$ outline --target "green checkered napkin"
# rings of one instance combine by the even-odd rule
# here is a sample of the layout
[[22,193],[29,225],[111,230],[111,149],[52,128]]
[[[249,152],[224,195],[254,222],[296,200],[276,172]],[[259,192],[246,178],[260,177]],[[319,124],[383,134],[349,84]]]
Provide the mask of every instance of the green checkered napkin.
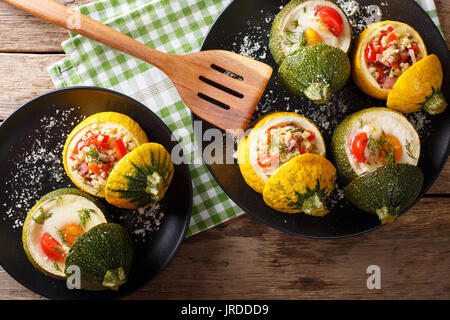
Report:
[[[187,237],[244,213],[220,188],[202,161],[201,154],[195,143],[189,109],[184,105],[171,81],[158,69],[144,62],[71,32],[70,38],[61,44],[67,57],[48,68],[56,88],[81,85],[111,88],[130,96],[147,106],[161,118],[171,130],[183,149],[186,159],[193,159],[190,169],[193,187],[193,210]],[[204,38],[215,19],[232,0],[103,0],[79,7],[80,12],[128,35],[149,46],[168,53],[183,54],[199,50]],[[417,0],[430,15],[435,23],[439,26],[434,0]]]

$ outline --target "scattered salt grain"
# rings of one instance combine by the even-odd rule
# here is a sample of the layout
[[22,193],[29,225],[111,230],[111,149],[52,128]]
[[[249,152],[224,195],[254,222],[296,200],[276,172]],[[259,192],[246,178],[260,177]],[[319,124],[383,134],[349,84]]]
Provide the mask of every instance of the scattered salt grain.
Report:
[[158,202],[137,210],[123,212],[118,218],[118,219],[122,221],[122,225],[131,233],[135,241],[139,240],[143,242],[147,241],[150,235],[159,230],[161,224],[165,216],[164,211],[164,207],[162,203]]
[[[5,177],[5,184],[6,202],[2,204],[5,209],[5,213],[1,219],[10,221],[13,229],[22,227],[27,213],[31,208],[44,194],[44,188],[49,185],[57,185],[61,187],[69,187],[61,160],[63,147],[65,141],[64,137],[69,133],[72,127],[65,125],[69,118],[74,118],[73,112],[77,109],[75,108],[61,110],[55,109],[54,114],[45,116],[40,119],[40,127],[31,130],[25,140],[20,141],[9,149],[8,162],[9,166],[13,168],[8,176]],[[56,143],[54,137],[55,132],[62,134],[62,138]]]

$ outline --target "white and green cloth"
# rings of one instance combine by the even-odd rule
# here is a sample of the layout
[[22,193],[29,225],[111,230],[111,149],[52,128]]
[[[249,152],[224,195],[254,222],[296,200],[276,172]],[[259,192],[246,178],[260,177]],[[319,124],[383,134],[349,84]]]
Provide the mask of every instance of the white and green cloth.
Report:
[[[142,61],[70,32],[70,38],[62,43],[62,47],[67,57],[48,68],[56,88],[75,86],[93,86],[109,88],[133,97],[148,107],[162,119],[174,134],[182,147],[186,158],[193,159],[193,164],[189,164],[193,185],[193,210],[187,237],[244,213],[224,192],[218,185],[202,161],[201,153],[195,143],[190,112],[182,101],[173,85],[166,75],[156,68]],[[162,51],[175,54],[183,54],[200,50],[201,45],[213,22],[221,12],[232,0],[102,0],[79,7],[79,11],[147,45]],[[434,0],[417,0],[433,19],[439,27]]]

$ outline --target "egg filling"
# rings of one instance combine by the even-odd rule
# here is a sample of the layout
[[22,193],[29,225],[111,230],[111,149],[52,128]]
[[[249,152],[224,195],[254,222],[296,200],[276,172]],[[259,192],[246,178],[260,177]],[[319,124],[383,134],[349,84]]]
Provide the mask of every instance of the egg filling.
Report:
[[51,199],[44,202],[31,213],[32,217],[28,227],[26,236],[29,252],[32,256],[39,266],[50,273],[60,276],[64,276],[65,260],[67,254],[70,248],[79,236],[86,232],[96,225],[107,222],[101,210],[92,202],[83,197],[72,194],[66,194]]
[[345,15],[339,7],[328,1],[317,1],[306,1],[298,5],[288,14],[284,20],[282,36],[283,39],[282,44],[283,50],[286,56],[291,54],[299,49],[299,44],[303,43],[309,45],[323,42],[328,45],[339,48],[345,52],[349,51],[351,40],[351,28]]
[[395,114],[391,112],[372,112],[361,116],[351,128],[347,140],[346,150],[349,161],[358,176],[365,172],[382,166],[389,163],[401,163],[417,165],[420,154],[420,142],[419,137],[415,129],[403,116]]

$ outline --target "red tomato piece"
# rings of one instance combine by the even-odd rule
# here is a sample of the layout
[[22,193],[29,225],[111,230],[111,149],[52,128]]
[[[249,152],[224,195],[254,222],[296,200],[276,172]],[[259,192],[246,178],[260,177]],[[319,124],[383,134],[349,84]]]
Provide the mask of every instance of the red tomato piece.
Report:
[[61,244],[48,233],[44,233],[42,237],[41,238],[40,244],[43,251],[49,259],[53,260],[54,261],[59,261],[65,259],[66,255],[66,254],[61,245]]
[[390,42],[394,41],[398,39],[397,35],[393,32],[388,36],[388,42]]
[[101,174],[101,171],[99,165],[95,163],[91,163],[88,165],[88,169],[94,173],[94,174],[99,175]]
[[352,154],[354,155],[358,162],[363,162],[364,164],[367,160],[364,154],[365,150],[367,146],[368,139],[367,134],[366,132],[362,132],[357,135],[353,138],[351,149]]
[[319,17],[322,22],[327,25],[331,32],[337,37],[341,34],[344,28],[344,26],[342,18],[338,11],[330,7],[325,6],[325,7],[320,8],[315,14],[315,16]]
[[376,52],[372,43],[371,43],[366,47],[365,52],[365,56],[366,60],[370,63],[375,61],[376,59],[377,52]]
[[122,140],[121,139],[117,139],[115,142],[116,152],[117,150],[118,156],[118,160],[122,159],[128,152]]
[[384,72],[380,67],[376,66],[375,67],[378,74],[377,80],[378,84],[381,84],[384,76]]
[[314,132],[310,131],[311,130],[303,129],[306,131],[311,134],[310,135],[310,137],[309,135],[307,139],[310,141],[311,141],[315,139],[315,135]]

